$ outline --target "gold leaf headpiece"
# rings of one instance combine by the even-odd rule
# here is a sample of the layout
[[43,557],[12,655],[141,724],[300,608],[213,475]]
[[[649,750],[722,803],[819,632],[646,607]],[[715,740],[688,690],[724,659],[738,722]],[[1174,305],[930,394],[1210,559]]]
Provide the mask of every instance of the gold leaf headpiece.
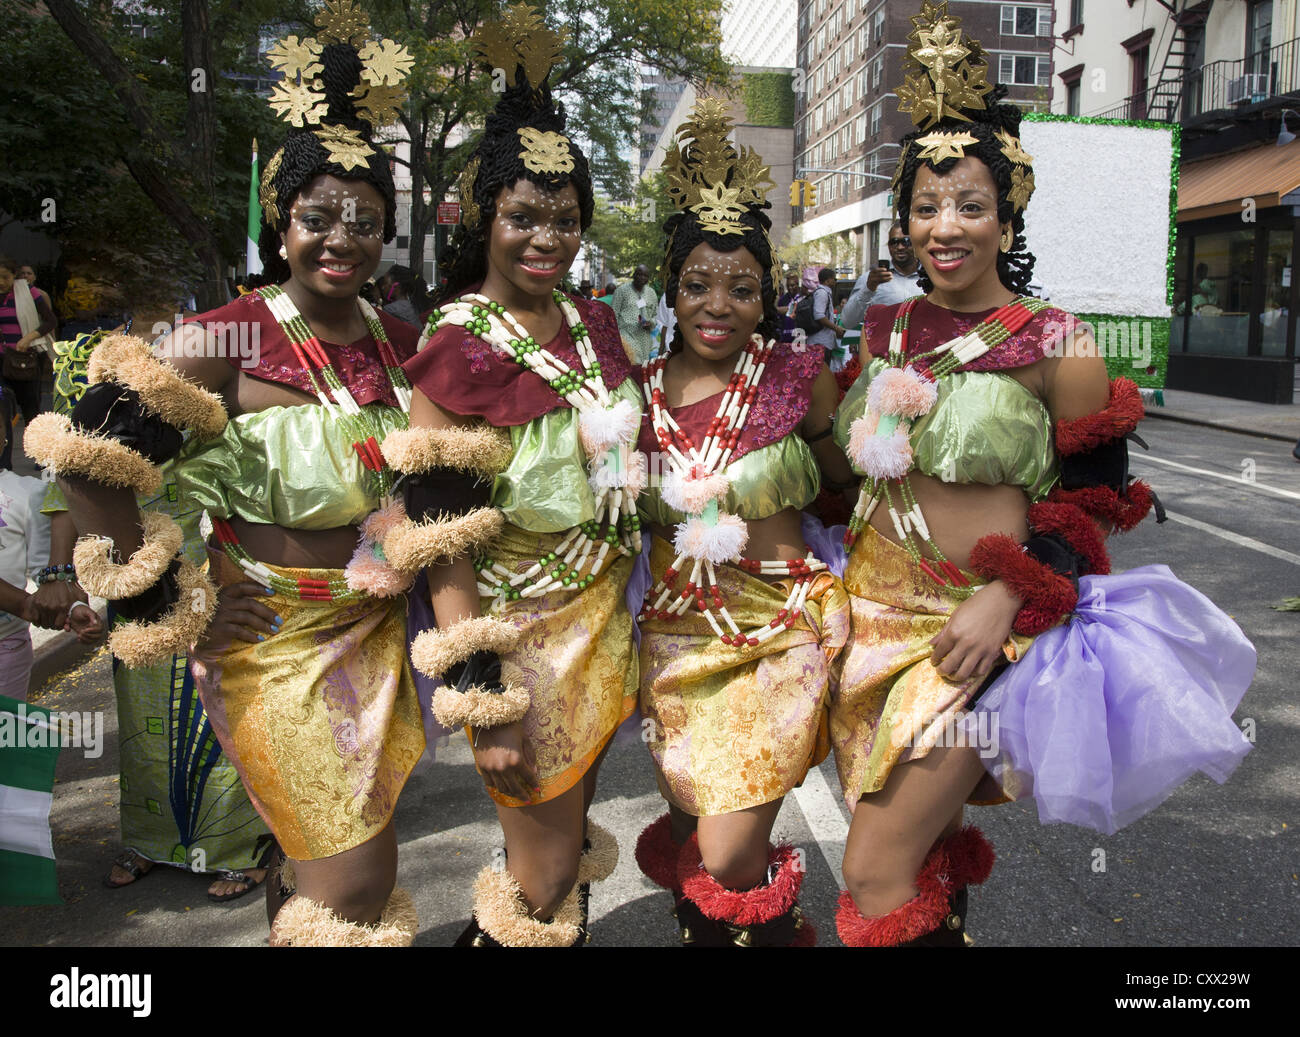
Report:
[[712,98],[701,98],[695,103],[691,118],[675,130],[676,139],[667,151],[664,168],[669,196],[679,209],[693,212],[699,217],[701,229],[724,235],[746,233],[740,219],[750,207],[763,205],[769,190],[774,186],[769,169],[751,148],[737,149],[728,138],[733,126],[725,102]]
[[516,70],[522,67],[529,85],[535,90],[540,89],[552,68],[560,59],[566,34],[548,28],[537,11],[524,3],[516,3],[506,8],[500,21],[483,23],[472,38],[478,53],[491,68],[504,70],[511,84],[515,81]]
[[970,118],[963,110],[983,110],[986,106],[984,98],[993,88],[986,80],[987,68],[984,51],[978,42],[963,35],[960,29],[961,19],[948,13],[946,0],[936,4],[925,0],[921,12],[911,18],[914,28],[910,35],[905,68],[908,73],[904,84],[896,88],[900,111],[909,114],[916,125],[924,130],[948,117],[969,122]]
[[273,227],[277,227],[282,219],[278,203],[278,195],[274,185],[274,180],[279,171],[284,155],[282,146],[274,154],[263,171],[260,181],[259,190],[259,202],[265,212],[269,224]]
[[936,164],[949,157],[960,158],[965,157],[964,147],[977,144],[979,140],[973,135],[963,131],[935,131],[916,139],[916,143],[922,147],[917,154],[918,161],[928,159]]
[[518,155],[526,168],[535,173],[560,174],[572,172],[576,166],[569,147],[569,140],[560,133],[549,131],[542,131],[532,127],[521,127],[516,131],[524,148]]
[[473,229],[479,224],[481,217],[481,207],[474,201],[474,193],[481,160],[480,155],[475,155],[466,165],[461,175],[459,189],[459,195],[461,207],[463,225],[468,228]]
[[269,102],[276,114],[294,127],[321,126],[315,133],[330,152],[330,159],[349,169],[365,164],[365,157],[374,153],[373,147],[354,130],[322,123],[330,111],[324,85],[319,76],[325,70],[321,59],[326,45],[345,44],[355,48],[362,65],[360,80],[351,92],[354,114],[375,128],[395,122],[406,95],[401,85],[411,70],[413,58],[403,45],[391,40],[369,40],[369,21],[354,0],[329,0],[315,18],[318,38],[290,35],[278,41],[267,54],[272,67],[282,72],[284,78],[274,86]]

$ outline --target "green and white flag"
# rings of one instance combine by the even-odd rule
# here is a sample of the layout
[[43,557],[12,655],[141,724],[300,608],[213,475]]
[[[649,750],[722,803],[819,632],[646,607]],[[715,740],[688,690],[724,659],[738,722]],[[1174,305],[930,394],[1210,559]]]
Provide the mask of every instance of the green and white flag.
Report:
[[254,137],[251,164],[247,226],[246,253],[246,270],[248,274],[260,274],[263,268],[258,249],[258,240],[260,231],[261,209],[259,197],[259,164],[256,138]]
[[46,710],[0,695],[0,905],[63,904],[58,892],[49,817],[55,772],[59,751],[59,731]]

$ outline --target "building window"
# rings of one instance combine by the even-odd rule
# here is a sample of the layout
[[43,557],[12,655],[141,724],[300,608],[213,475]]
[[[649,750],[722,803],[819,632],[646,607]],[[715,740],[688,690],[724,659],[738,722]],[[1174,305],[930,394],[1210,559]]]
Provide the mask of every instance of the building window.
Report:
[[1000,31],[1002,35],[1023,36],[1051,36],[1051,9],[1046,7],[1038,7],[1003,5],[1001,9]]
[[855,41],[854,36],[850,34],[844,46],[844,58],[846,66],[852,64],[855,54]]
[[1070,29],[1083,24],[1083,14],[1084,0],[1071,0]]
[[879,132],[881,123],[882,109],[883,105],[878,103],[871,108],[871,133],[873,137]]
[[1001,82],[1008,85],[1029,86],[1046,86],[1050,84],[1050,57],[1043,55],[1012,55],[1002,54],[999,59],[999,77]]
[[875,16],[874,23],[874,33],[877,46],[884,42],[885,28],[885,11],[883,7]]
[[845,84],[841,92],[841,105],[846,111],[852,104],[854,99],[853,94],[854,81],[852,76]]
[[1066,114],[1072,116],[1080,116],[1081,95],[1080,82],[1076,81],[1066,86]]
[[856,129],[859,143],[865,142],[867,134],[867,116],[865,113],[858,116],[856,124]]
[[873,89],[878,88],[883,74],[884,55],[877,57],[872,67],[872,85]]

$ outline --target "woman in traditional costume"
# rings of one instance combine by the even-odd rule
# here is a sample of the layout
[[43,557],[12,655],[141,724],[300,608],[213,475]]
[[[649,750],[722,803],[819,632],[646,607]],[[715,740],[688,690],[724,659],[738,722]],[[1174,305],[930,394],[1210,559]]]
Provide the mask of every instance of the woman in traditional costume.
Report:
[[1126,379],[1111,380],[1086,331],[1070,315],[1024,294],[1033,264],[1023,234],[1024,210],[1034,186],[1031,160],[1018,139],[1020,115],[987,81],[983,52],[945,8],[927,3],[915,22],[902,105],[920,129],[904,139],[894,186],[901,220],[924,267],[923,298],[867,311],[863,373],[840,405],[835,433],[865,482],[846,537],[852,551],[843,578],[852,600],[852,635],[832,709],[832,735],[842,787],[853,817],[845,853],[837,931],[850,946],[963,943],[967,886],[989,876],[994,852],[977,828],[961,828],[962,806],[1034,794],[1044,820],[1066,820],[1110,831],[1155,805],[1198,768],[1222,781],[1250,747],[1230,718],[1253,673],[1254,651],[1229,618],[1160,565],[1110,578],[1103,533],[1133,528],[1153,505],[1150,489],[1128,476],[1126,439],[1144,414],[1138,388]]
[[816,937],[796,906],[803,868],[791,845],[769,846],[770,833],[784,797],[828,754],[827,711],[832,663],[848,636],[848,602],[840,582],[805,541],[800,512],[820,490],[819,461],[832,481],[852,486],[853,475],[829,436],[838,390],[820,350],[774,341],[779,327],[766,195],[771,182],[757,155],[728,142],[731,122],[721,101],[700,100],[666,157],[669,191],[680,210],[666,220],[666,296],[678,319],[672,348],[645,366],[643,388],[648,408],[639,443],[654,475],[639,508],[653,530],[648,562],[653,580],[640,611],[641,710],[662,793],[671,809],[638,840],[637,858],[647,876],[675,892],[683,943],[702,945],[809,945]]
[[[297,889],[273,919],[271,942],[278,945],[386,945],[411,943],[417,922],[409,894],[395,887],[397,845],[391,819],[399,793],[424,748],[423,726],[405,650],[405,576],[385,564],[373,541],[400,516],[381,509],[395,482],[377,444],[405,424],[410,390],[399,364],[413,353],[415,332],[357,298],[395,232],[395,198],[387,154],[370,142],[372,129],[393,121],[410,55],[392,41],[371,41],[361,12],[340,6],[320,13],[316,38],[286,37],[271,52],[271,62],[285,73],[270,102],[294,127],[265,170],[261,187],[263,218],[259,246],[271,285],[204,315],[160,341],[156,356],[144,342],[124,335],[107,338],[90,358],[90,386],[70,416],[42,416],[28,431],[27,450],[58,473],[80,533],[76,566],[86,589],[110,599],[126,622],[114,629],[109,646],[125,665],[146,665],[194,647],[192,670],[213,729],[291,865]],[[178,455],[178,493],[213,519],[212,580],[179,552],[183,534],[172,518],[136,507],[135,494],[156,491],[162,464]],[[288,892],[294,880],[271,880],[268,892]]]
[[552,100],[547,77],[563,40],[520,4],[475,37],[486,66],[506,73],[507,85],[461,178],[462,223],[444,260],[447,276],[416,357],[404,366],[416,390],[411,430],[384,441],[384,454],[406,477],[407,520],[383,541],[392,564],[412,569],[427,566],[436,628],[421,633],[411,648],[417,668],[446,682],[434,697],[434,712],[446,727],[464,726],[505,835],[506,861],[485,868],[475,883],[473,919],[457,945],[566,946],[585,940],[587,883],[612,871],[618,851],[613,838],[587,819],[600,761],[617,727],[635,710],[637,674],[632,617],[624,598],[639,535],[634,500],[644,477],[634,448],[641,398],[609,307],[558,292],[592,217],[594,200],[587,160],[565,133],[564,110]]

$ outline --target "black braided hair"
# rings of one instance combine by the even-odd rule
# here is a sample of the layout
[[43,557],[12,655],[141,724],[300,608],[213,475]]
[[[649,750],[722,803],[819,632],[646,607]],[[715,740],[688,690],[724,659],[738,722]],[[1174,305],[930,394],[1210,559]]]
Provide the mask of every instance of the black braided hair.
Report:
[[362,139],[371,144],[374,127],[357,113],[351,92],[360,81],[363,64],[353,46],[335,43],[324,46],[319,60],[325,66],[319,77],[323,83],[328,109],[319,126],[292,127],[280,150],[280,166],[271,182],[275,190],[279,218],[273,224],[263,208],[259,238],[259,252],[268,283],[281,283],[290,276],[288,263],[279,257],[280,235],[288,226],[291,206],[303,189],[319,176],[330,175],[343,180],[363,181],[375,187],[384,200],[384,243],[390,242],[396,235],[396,195],[388,155],[374,143],[365,165],[349,169],[329,160],[327,150],[313,132],[325,125],[340,126],[357,131]]
[[[664,294],[668,307],[675,308],[682,267],[693,250],[700,244],[706,244],[720,252],[731,252],[743,247],[749,250],[761,268],[761,296],[764,313],[756,329],[765,341],[776,337],[778,326],[777,294],[772,275],[773,259],[770,237],[771,219],[761,210],[771,207],[765,200],[761,206],[748,206],[739,221],[745,229],[743,235],[723,234],[701,228],[700,216],[689,210],[673,212],[665,222],[662,229],[668,237],[663,270],[665,279]],[[684,346],[679,326],[670,345],[670,352],[679,353]]]
[[559,192],[571,183],[577,189],[581,228],[584,233],[590,225],[594,214],[594,194],[588,161],[579,147],[570,139],[567,147],[575,166],[569,173],[538,173],[527,168],[519,156],[523,146],[517,131],[527,126],[544,132],[565,133],[566,119],[563,104],[553,100],[548,82],[533,90],[519,65],[515,83],[503,95],[485,121],[484,133],[469,161],[480,160],[472,198],[479,208],[479,219],[474,227],[458,226],[440,260],[446,281],[436,293],[437,303],[458,297],[467,287],[483,281],[487,273],[487,241],[499,193],[525,179],[550,192]]
[[[988,107],[983,110],[965,109],[972,122],[948,118],[924,130],[918,130],[905,137],[901,143],[906,156],[898,186],[898,217],[904,231],[910,234],[909,221],[912,192],[922,161],[917,156],[916,139],[936,131],[956,131],[969,133],[977,138],[977,144],[963,146],[966,157],[978,159],[990,170],[996,185],[998,198],[997,217],[1000,225],[1010,223],[1013,230],[1013,244],[1010,252],[998,252],[997,271],[1000,281],[1007,289],[1019,294],[1027,293],[1036,259],[1028,250],[1024,233],[1024,208],[1015,213],[1008,197],[1014,165],[1003,153],[994,134],[1004,130],[1018,139],[1022,112],[1019,107],[1000,101],[1008,92],[1007,86],[998,84],[987,98]],[[949,157],[937,162],[927,158],[923,163],[937,174],[945,175],[957,164],[958,158]],[[929,293],[934,287],[922,265],[917,283],[922,292]]]

